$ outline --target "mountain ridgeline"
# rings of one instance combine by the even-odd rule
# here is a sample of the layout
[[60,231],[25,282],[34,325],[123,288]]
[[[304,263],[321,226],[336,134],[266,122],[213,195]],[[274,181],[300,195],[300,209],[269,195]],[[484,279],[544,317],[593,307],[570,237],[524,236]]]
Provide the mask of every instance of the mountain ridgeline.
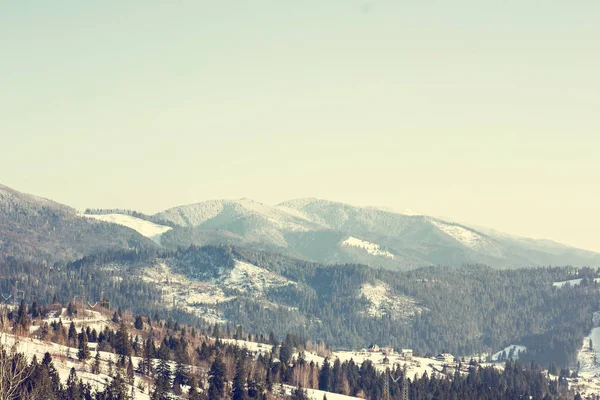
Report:
[[[496,352],[514,343],[528,348],[520,359],[572,366],[585,335],[589,334],[600,299],[596,281],[600,255],[547,241],[519,238],[422,215],[406,215],[379,209],[360,207],[314,199],[293,200],[272,207],[249,200],[219,200],[178,207],[151,216],[130,210],[89,209],[84,215],[67,206],[0,186],[0,290],[5,294],[16,293],[16,287],[37,298],[38,303],[50,303],[55,298],[63,302],[81,294],[82,284],[90,300],[98,301],[102,291],[115,306],[148,315],[168,313],[174,319],[199,326],[241,325],[249,332],[278,335],[302,332],[306,338],[340,348],[362,348],[374,343],[413,348],[421,354],[445,352],[466,356]],[[582,278],[579,285],[556,287],[552,282]],[[550,265],[573,265],[573,267],[540,267]]]
[[73,260],[86,255],[108,250],[127,249],[147,249],[156,246],[152,241],[135,231],[121,225],[98,222],[79,216],[74,209],[42,198],[21,193],[0,184],[0,258],[11,257],[45,263],[50,265],[57,260]]
[[106,250],[163,248],[171,250],[192,245],[229,245],[282,254],[295,258],[326,264],[347,263],[363,264],[394,270],[405,270],[434,265],[457,267],[467,264],[484,264],[496,268],[514,268],[553,265],[591,266],[600,263],[600,254],[547,241],[516,237],[486,229],[479,229],[429,216],[402,214],[376,208],[360,207],[317,199],[298,199],[271,206],[246,199],[209,201],[173,208],[151,215],[131,210],[87,209],[84,215],[67,206],[16,191],[0,185],[0,249],[2,255],[50,263],[60,260],[67,261]]
[[246,199],[232,201],[218,200],[172,208],[153,216],[158,220],[168,221],[176,227],[162,236],[161,244],[169,249],[181,246],[227,244],[286,254],[290,256],[327,264],[340,263],[359,263],[383,268],[401,270],[433,265],[458,266],[477,263],[499,268],[512,268],[551,265],[590,266],[600,262],[600,255],[551,242],[516,237],[489,230],[483,231],[460,224],[422,215],[405,215],[375,208],[356,207],[345,204],[313,199],[304,199],[285,202],[275,206],[269,206]]

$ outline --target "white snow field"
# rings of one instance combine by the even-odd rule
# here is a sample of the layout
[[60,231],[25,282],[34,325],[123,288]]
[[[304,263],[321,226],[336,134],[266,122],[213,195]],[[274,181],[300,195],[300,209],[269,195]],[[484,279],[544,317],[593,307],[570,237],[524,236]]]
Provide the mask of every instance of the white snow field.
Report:
[[172,229],[171,227],[157,224],[155,223],[131,216],[122,214],[105,214],[101,215],[89,214],[82,214],[83,217],[90,218],[106,222],[118,224],[135,230],[142,235],[147,237],[160,244],[160,237],[166,232]]
[[412,298],[407,296],[394,294],[388,285],[381,282],[377,282],[374,284],[362,284],[360,293],[371,303],[365,312],[368,316],[375,317],[380,317],[389,313],[396,319],[407,319],[424,310],[416,305],[416,301]]
[[292,285],[297,284],[277,274],[249,263],[235,260],[235,265],[229,274],[223,278],[221,282],[226,288],[238,290],[243,293],[248,293],[255,297],[259,297],[263,295],[266,290],[270,288]]
[[582,280],[582,278],[577,278],[579,279],[574,279],[565,281],[553,282],[553,286],[556,287],[561,288],[565,286],[566,285],[575,286],[580,284]]
[[430,220],[431,223],[443,232],[459,242],[464,245],[471,248],[486,244],[489,240],[473,231],[458,225],[448,224],[433,220]]
[[384,257],[394,259],[394,255],[388,251],[382,250],[380,245],[366,241],[351,236],[342,242],[342,246],[347,246],[360,248],[366,250],[370,254],[376,256]]
[[499,361],[504,351],[506,355],[506,359],[509,359],[509,354],[510,354],[511,350],[513,351],[513,355],[510,359],[515,360],[519,359],[519,352],[520,350],[522,354],[527,350],[527,346],[517,345],[510,345],[505,348],[504,349],[497,352],[492,355],[491,360],[494,362]]
[[218,277],[207,281],[202,281],[191,279],[184,275],[174,271],[166,259],[150,267],[141,269],[141,280],[154,284],[161,289],[164,304],[183,306],[186,310],[195,314],[211,323],[225,323],[221,313],[214,305],[234,300],[238,293],[244,294],[259,299],[263,298],[267,289],[297,284],[277,274],[249,263],[235,260],[234,268],[230,269],[220,268]]
[[[118,355],[100,351],[100,374],[91,373],[92,359],[84,363],[77,359],[77,348],[70,347],[40,340],[29,337],[18,337],[9,333],[0,333],[0,341],[5,348],[9,348],[15,344],[15,351],[24,353],[30,361],[34,354],[40,363],[45,353],[49,352],[53,359],[53,363],[58,372],[63,383],[67,381],[71,368],[75,368],[78,377],[83,379],[84,383],[89,383],[92,387],[101,390],[112,380],[108,374],[110,359],[116,364]],[[66,308],[63,308],[59,315],[55,315],[42,321],[49,323],[62,319],[63,324],[68,327],[71,321],[74,322],[78,331],[83,327],[89,327],[100,332],[106,326],[116,329],[117,325],[112,322],[109,317],[93,310],[85,310],[86,317],[70,319],[66,315]],[[147,389],[151,387],[151,381],[136,375],[133,387],[127,384],[129,394],[133,388],[135,392],[135,399],[142,400],[150,399]],[[92,358],[96,353],[96,343],[89,343]],[[141,391],[138,387],[141,379],[146,387],[146,392]],[[140,357],[132,357],[133,366],[138,366]],[[40,326],[33,326],[29,331],[35,331]]]
[[[360,398],[331,392],[327,392],[316,389],[306,389],[307,394],[310,399],[315,400],[323,400],[325,394],[328,400],[355,400]],[[297,388],[289,385],[284,385],[284,388],[287,395],[291,395],[293,391]]]

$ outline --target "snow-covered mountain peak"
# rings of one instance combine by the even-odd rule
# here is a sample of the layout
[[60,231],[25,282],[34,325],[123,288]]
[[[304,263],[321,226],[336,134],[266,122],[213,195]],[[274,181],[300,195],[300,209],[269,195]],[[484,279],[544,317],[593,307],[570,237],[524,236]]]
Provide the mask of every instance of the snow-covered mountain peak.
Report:
[[214,200],[172,208],[163,212],[156,214],[158,218],[173,222],[178,225],[191,227],[200,226],[209,222],[216,222],[227,224],[243,218],[258,218],[269,222],[270,225],[295,231],[301,231],[309,229],[315,224],[305,218],[301,213],[293,212],[264,204],[247,198],[233,200]]

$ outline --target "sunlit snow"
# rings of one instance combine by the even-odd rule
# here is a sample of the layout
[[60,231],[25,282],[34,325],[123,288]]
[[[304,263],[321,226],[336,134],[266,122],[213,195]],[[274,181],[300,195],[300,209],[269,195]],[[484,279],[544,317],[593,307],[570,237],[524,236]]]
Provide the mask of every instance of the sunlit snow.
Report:
[[147,237],[159,243],[160,243],[160,236],[164,233],[172,229],[171,227],[158,224],[128,215],[120,214],[102,214],[98,215],[94,214],[83,214],[84,217],[91,218],[102,221],[122,225],[135,230],[142,235]]
[[462,227],[458,225],[447,224],[433,220],[429,221],[439,229],[446,234],[450,236],[464,245],[468,247],[473,247],[487,243],[489,240],[473,231]]
[[388,251],[382,250],[380,245],[362,240],[351,236],[345,240],[341,243],[345,246],[356,247],[366,250],[370,254],[377,256],[385,257],[387,258],[394,259],[394,255]]

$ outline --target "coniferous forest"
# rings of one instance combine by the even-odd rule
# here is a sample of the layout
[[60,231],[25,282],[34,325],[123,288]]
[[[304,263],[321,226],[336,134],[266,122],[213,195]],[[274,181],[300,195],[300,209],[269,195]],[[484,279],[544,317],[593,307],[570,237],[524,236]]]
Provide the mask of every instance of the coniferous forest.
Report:
[[[567,388],[568,371],[562,371],[558,378],[549,378],[537,364],[507,361],[502,369],[480,366],[476,360],[460,362],[453,374],[444,373],[411,377],[397,364],[381,372],[368,360],[359,365],[352,360],[343,362],[326,359],[321,364],[305,361],[304,350],[309,344],[297,335],[288,334],[280,343],[272,333],[268,337],[242,333],[241,326],[228,334],[217,325],[200,329],[172,321],[140,315],[128,315],[120,310],[115,312],[113,322],[119,327],[113,330],[107,326],[99,332],[89,328],[77,332],[72,322],[62,321],[41,325],[33,335],[46,341],[63,344],[79,349],[66,382],[61,381],[51,353],[47,352],[40,361],[35,356],[29,363],[23,354],[4,348],[0,356],[0,370],[3,378],[1,399],[48,399],[77,400],[132,399],[130,389],[136,380],[139,389],[158,400],[177,398],[216,400],[228,398],[239,400],[289,398],[293,400],[308,400],[306,389],[314,389],[374,400],[392,398],[425,399],[562,399],[581,398]],[[23,301],[18,311],[1,315],[3,327],[11,327],[16,334],[29,326],[32,316],[41,317],[55,307],[47,306],[27,308]],[[264,342],[265,351],[253,352],[225,341],[225,336]],[[84,370],[110,376],[110,381],[99,389],[79,377],[77,371]],[[90,352],[90,343],[96,343],[97,351]],[[106,363],[107,354],[115,355]]]
[[[121,251],[106,252],[69,263],[58,263],[50,267],[11,259],[0,260],[0,292],[12,294],[16,285],[27,294],[27,303],[50,304],[54,301],[66,303],[85,289],[88,301],[99,301],[102,293],[113,306],[142,314],[166,317],[201,328],[208,324],[191,311],[163,303],[160,290],[135,276],[136,269],[157,259],[195,260],[180,271],[189,275],[201,275],[218,267],[230,268],[234,259],[246,261],[279,274],[298,283],[292,287],[274,288],[266,292],[266,301],[279,307],[267,306],[264,300],[238,294],[234,300],[218,305],[230,325],[242,325],[247,331],[257,334],[268,334],[267,330],[282,338],[289,332],[302,332],[304,337],[314,342],[323,341],[333,348],[358,349],[374,343],[413,348],[419,355],[430,355],[443,352],[469,356],[501,349],[510,344],[523,344],[529,349],[520,360],[545,365],[552,363],[565,367],[573,364],[584,337],[592,327],[592,317],[599,300],[595,270],[556,267],[512,270],[496,270],[483,266],[467,266],[460,268],[433,267],[404,272],[373,269],[360,265],[338,265],[328,266],[246,249],[223,247],[192,247],[173,252],[139,251]],[[390,314],[373,317],[356,311],[365,308],[365,299],[360,296],[359,289],[362,283],[384,281],[397,293],[414,299],[422,311],[407,319],[394,319]],[[584,276],[580,285],[555,288],[551,282]]]

